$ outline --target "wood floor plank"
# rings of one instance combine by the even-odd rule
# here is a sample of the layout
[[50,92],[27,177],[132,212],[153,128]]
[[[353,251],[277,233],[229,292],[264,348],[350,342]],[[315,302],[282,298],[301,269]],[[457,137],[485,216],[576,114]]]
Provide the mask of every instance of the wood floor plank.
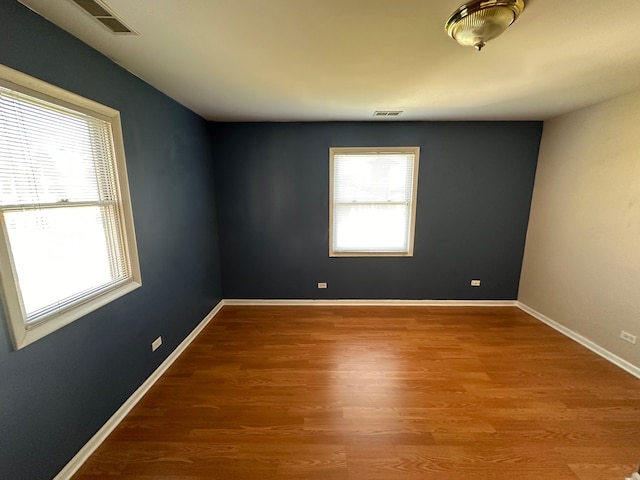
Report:
[[106,478],[186,480],[207,479],[282,479],[387,480],[391,479],[484,480],[592,480],[624,478],[637,468],[640,456],[640,381],[514,307],[231,307],[227,306],[196,339],[76,474],[74,480]]

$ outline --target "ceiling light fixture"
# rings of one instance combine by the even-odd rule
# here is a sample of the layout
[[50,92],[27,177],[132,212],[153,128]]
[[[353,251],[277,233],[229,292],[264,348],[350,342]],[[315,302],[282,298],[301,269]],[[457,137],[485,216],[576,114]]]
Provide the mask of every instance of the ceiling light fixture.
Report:
[[461,45],[474,47],[479,51],[485,46],[487,42],[501,35],[518,17],[525,7],[524,0],[473,0],[459,7],[448,20],[445,27],[449,35]]

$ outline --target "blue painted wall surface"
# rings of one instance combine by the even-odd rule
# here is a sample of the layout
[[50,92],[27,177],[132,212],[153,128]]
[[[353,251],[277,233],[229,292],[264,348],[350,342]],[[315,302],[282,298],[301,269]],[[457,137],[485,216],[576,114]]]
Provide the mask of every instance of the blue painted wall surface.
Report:
[[[267,299],[287,298],[422,299],[471,299],[516,300],[542,125],[542,122],[364,122],[357,123],[257,124],[212,124],[212,133],[216,146],[216,184],[224,297]],[[349,146],[421,146],[414,257],[409,258],[328,258],[329,148]],[[470,288],[470,279],[482,279],[481,288]],[[319,281],[328,282],[328,290],[317,290]]]
[[[213,153],[207,122],[117,66],[108,59],[12,0],[0,0],[0,62],[6,65],[121,111],[134,216],[143,282],[141,288],[19,351],[14,351],[4,318],[0,320],[0,479],[51,479],[221,299],[221,290],[213,175],[211,160]],[[165,344],[156,352],[151,353],[150,344],[160,334]]]

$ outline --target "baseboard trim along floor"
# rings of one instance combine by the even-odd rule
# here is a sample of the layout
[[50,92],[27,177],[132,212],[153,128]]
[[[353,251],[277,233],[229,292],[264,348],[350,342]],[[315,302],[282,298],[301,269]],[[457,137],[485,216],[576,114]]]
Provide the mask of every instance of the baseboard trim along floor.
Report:
[[481,306],[493,307],[508,306],[517,306],[517,301],[511,300],[409,300],[387,299],[378,300],[376,299],[224,299],[224,305],[237,306],[404,306],[408,307],[433,306],[449,306],[453,307],[472,306],[478,307]]
[[147,392],[184,351],[207,325],[220,311],[225,303],[222,299],[194,329],[158,367],[147,379],[123,404],[96,433],[78,452],[58,474],[53,480],[69,480],[118,425],[143,397]]
[[602,347],[578,333],[564,326],[532,308],[525,304],[517,301],[517,306],[522,310],[530,315],[571,339],[634,376],[640,379],[640,368],[630,363]]

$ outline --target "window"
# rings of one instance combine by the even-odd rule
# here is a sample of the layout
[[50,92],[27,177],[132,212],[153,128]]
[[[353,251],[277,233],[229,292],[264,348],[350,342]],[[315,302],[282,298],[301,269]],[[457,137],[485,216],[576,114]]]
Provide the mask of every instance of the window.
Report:
[[21,348],[134,289],[141,285],[124,157],[119,112],[0,65],[0,272],[4,304],[16,348]]
[[419,154],[419,147],[400,148],[330,148],[330,256],[412,256],[415,220]]

